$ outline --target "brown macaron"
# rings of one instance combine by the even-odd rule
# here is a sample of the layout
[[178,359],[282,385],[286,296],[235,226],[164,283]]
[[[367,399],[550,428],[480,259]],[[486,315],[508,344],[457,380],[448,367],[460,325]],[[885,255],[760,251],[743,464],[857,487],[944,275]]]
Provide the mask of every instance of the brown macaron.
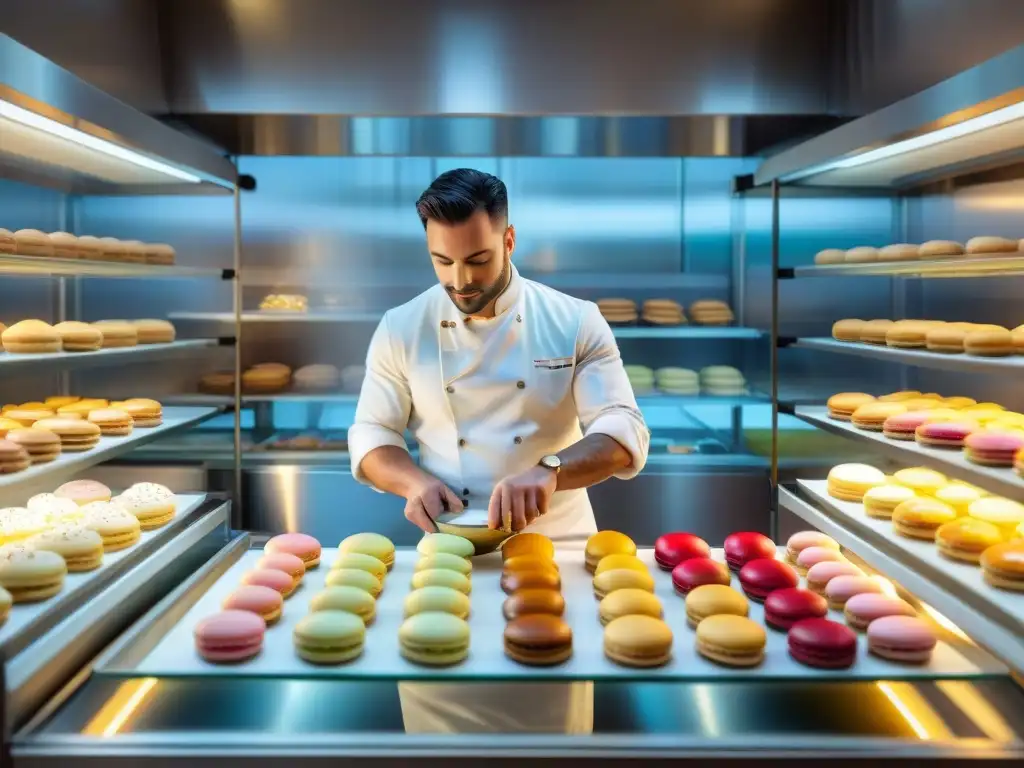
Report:
[[509,596],[503,604],[503,615],[506,621],[511,621],[521,616],[535,614],[544,614],[556,616],[563,616],[565,608],[565,599],[559,591],[552,589],[522,589]]
[[559,617],[548,614],[530,614],[516,618],[507,624],[504,633],[504,649],[507,656],[518,663],[533,666],[548,666],[563,663],[572,656],[572,630],[566,622]]
[[964,342],[964,350],[966,354],[974,356],[997,357],[1009,356],[1015,353],[1012,331],[998,326],[985,325],[977,328],[967,333]]
[[60,455],[62,448],[61,438],[56,434],[47,430],[32,428],[24,428],[19,430],[12,430],[7,433],[7,440],[21,446],[27,453],[32,464],[38,464],[52,462]]
[[558,590],[561,586],[561,579],[555,570],[542,569],[507,573],[503,573],[500,580],[500,586],[505,593],[510,595],[520,590],[527,589],[549,589]]
[[13,474],[28,469],[32,462],[30,457],[24,446],[11,440],[4,439],[0,439],[0,475]]

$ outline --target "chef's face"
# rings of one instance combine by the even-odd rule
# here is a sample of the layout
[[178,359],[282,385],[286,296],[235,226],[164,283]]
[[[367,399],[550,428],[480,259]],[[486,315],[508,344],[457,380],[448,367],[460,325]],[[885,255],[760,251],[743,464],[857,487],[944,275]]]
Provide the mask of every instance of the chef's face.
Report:
[[493,222],[484,211],[478,211],[465,222],[451,224],[428,220],[426,227],[427,245],[437,277],[458,309],[465,314],[488,314],[492,309],[493,303],[508,284],[507,266],[515,246],[515,227],[505,225],[503,221]]

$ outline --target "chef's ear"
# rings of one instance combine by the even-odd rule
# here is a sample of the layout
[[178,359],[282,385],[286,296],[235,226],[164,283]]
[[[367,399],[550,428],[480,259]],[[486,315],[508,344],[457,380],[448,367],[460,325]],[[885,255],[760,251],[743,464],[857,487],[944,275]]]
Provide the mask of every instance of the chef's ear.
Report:
[[515,226],[509,225],[506,230],[504,236],[504,242],[505,248],[510,257],[510,259],[515,248],[516,238]]

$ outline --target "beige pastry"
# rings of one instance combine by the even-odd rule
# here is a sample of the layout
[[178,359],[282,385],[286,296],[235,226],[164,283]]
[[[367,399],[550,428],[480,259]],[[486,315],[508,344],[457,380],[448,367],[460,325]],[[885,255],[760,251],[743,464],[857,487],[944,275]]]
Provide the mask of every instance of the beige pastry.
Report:
[[4,330],[1,337],[3,346],[7,352],[17,354],[46,353],[60,352],[61,348],[61,337],[52,325],[35,318],[18,322]]
[[964,251],[964,247],[960,242],[945,240],[933,240],[923,243],[919,248],[918,253],[919,259],[929,259],[954,258],[963,255]]
[[176,335],[175,327],[169,321],[158,319],[140,319],[132,322],[137,332],[137,339],[139,344],[160,344],[174,342]]
[[833,338],[840,341],[851,342],[857,342],[861,341],[863,328],[865,321],[851,318],[838,321],[833,325],[832,332]]
[[17,251],[20,255],[31,256],[52,257],[54,253],[53,246],[47,234],[39,230],[33,229],[23,229],[15,232],[14,236],[16,243]]
[[169,266],[175,264],[176,253],[174,248],[168,244],[158,243],[145,244],[144,250],[146,262],[150,264]]
[[903,261],[918,260],[920,247],[917,245],[905,244],[894,244],[883,247],[878,252],[878,261]]
[[123,320],[102,320],[92,324],[103,333],[103,348],[112,348],[135,347],[138,342],[138,336],[136,328],[133,324]]
[[64,232],[54,232],[49,234],[49,238],[54,250],[54,256],[58,258],[72,259],[76,259],[80,257],[81,250],[79,246],[78,237],[70,233]]
[[127,252],[122,242],[118,239],[110,237],[103,237],[98,239],[102,247],[102,259],[107,261],[122,262],[127,261]]
[[54,330],[59,334],[64,351],[97,351],[103,346],[103,332],[95,326],[87,323],[75,321],[64,321],[54,326]]
[[845,253],[844,261],[847,263],[867,263],[874,262],[879,260],[879,253],[877,248],[865,246],[850,248]]
[[105,248],[105,244],[97,237],[89,235],[78,236],[77,243],[80,258],[88,260],[104,260]]
[[132,263],[146,263],[146,255],[145,244],[137,240],[126,240],[121,243],[123,247],[125,261]]
[[968,256],[974,256],[1000,254],[1010,254],[1018,252],[1019,246],[1017,241],[1001,237],[989,236],[978,236],[970,239],[966,245],[966,252]]
[[824,249],[816,254],[814,258],[814,263],[820,265],[839,264],[845,261],[846,251],[839,249]]
[[17,254],[17,245],[14,233],[6,229],[0,228],[0,254]]

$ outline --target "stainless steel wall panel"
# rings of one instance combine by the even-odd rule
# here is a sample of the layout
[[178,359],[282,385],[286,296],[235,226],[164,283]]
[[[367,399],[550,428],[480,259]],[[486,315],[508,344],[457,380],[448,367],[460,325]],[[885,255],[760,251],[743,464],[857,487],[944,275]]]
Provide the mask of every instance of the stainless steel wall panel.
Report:
[[404,0],[373,4],[354,0],[176,0],[165,4],[171,107],[176,112],[384,115],[735,114],[819,114],[825,111],[826,97],[829,4],[808,0],[719,0],[714,3],[672,0],[625,4],[611,0],[521,0],[516,3],[482,3],[459,0],[426,3]]

